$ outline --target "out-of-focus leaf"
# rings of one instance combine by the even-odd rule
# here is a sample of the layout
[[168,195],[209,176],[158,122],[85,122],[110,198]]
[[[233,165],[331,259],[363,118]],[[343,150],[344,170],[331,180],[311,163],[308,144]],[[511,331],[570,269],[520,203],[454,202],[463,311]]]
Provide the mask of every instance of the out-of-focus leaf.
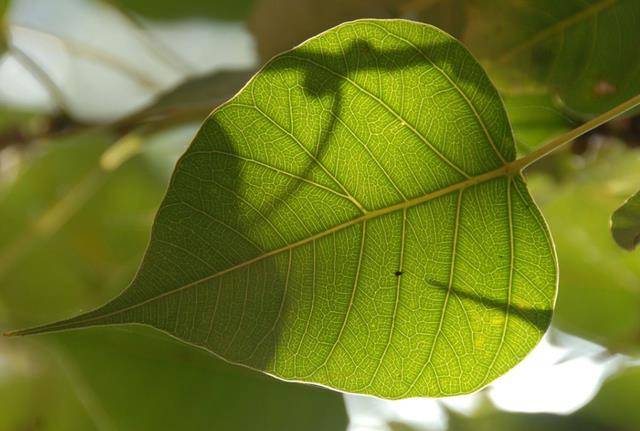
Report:
[[551,91],[558,94],[569,108],[583,115],[594,115],[609,109],[640,92],[640,82],[638,78],[640,35],[638,28],[640,21],[640,2],[636,0],[586,0],[582,1],[530,0],[496,0],[485,2],[474,2],[468,29],[464,40],[478,57],[492,62],[490,71],[508,68],[518,72],[512,76],[512,83],[519,83],[525,78],[533,78],[548,85]]
[[[266,430],[299,429],[310,430],[345,429],[346,415],[340,395],[325,390],[277,382],[255,373],[229,366],[210,356],[148,331],[127,331],[102,329],[84,333],[66,334],[27,340],[0,340],[0,399],[3,403],[0,430],[35,429],[49,431],[180,429]],[[152,215],[166,186],[164,175],[156,175],[138,157],[122,163],[108,165],[111,171],[100,171],[100,160],[109,142],[109,138],[99,135],[86,135],[71,139],[49,142],[29,158],[28,167],[22,171],[0,204],[0,250],[5,251],[21,237],[29,245],[11,260],[0,260],[4,266],[0,279],[0,318],[4,327],[31,322],[42,314],[56,315],[64,311],[90,308],[117,291],[124,282],[132,277],[147,240]],[[52,211],[74,189],[84,190],[83,198],[64,211]],[[43,214],[56,214],[57,223],[41,223]],[[82,186],[96,171],[100,172],[97,184],[90,180],[91,188]],[[44,226],[48,229],[33,231],[33,226]],[[44,300],[33,301],[34,295]]]
[[0,381],[0,403],[2,403],[2,413],[0,417],[0,430],[77,431],[95,430],[100,429],[92,418],[78,393],[65,374],[61,373],[57,363],[53,360],[45,363],[41,361],[49,351],[40,349],[33,349],[22,346],[18,347],[13,343],[2,340],[0,344],[0,370],[2,377]]
[[146,17],[157,19],[166,19],[200,18],[204,17],[225,20],[243,20],[248,15],[255,0],[185,0],[181,1],[169,0],[107,0],[113,3]]
[[123,120],[124,123],[141,119],[155,119],[167,117],[171,117],[171,121],[186,119],[191,119],[195,116],[201,115],[202,119],[217,106],[231,97],[248,81],[253,73],[248,71],[222,71],[190,79],[173,89],[161,95],[148,107],[128,119]]
[[17,333],[24,334],[97,325],[139,323],[153,326],[232,361],[287,379],[310,382],[385,397],[442,396],[473,392],[518,363],[538,343],[550,320],[556,289],[556,262],[547,228],[518,173],[511,130],[500,98],[478,64],[459,42],[432,26],[401,20],[363,20],[340,25],[270,62],[237,96],[211,114],[176,169],[167,195],[157,214],[152,242],[132,286],[104,307],[56,324]]
[[446,31],[453,36],[460,39],[465,31],[467,23],[467,4],[469,0],[407,0],[395,2],[395,9],[403,16],[430,24],[438,27]]
[[[195,431],[217,429],[228,431],[262,430],[275,431],[290,429],[310,431],[345,431],[347,419],[341,395],[323,389],[275,381],[259,374],[235,367],[159,334],[151,334],[141,328],[126,331],[102,328],[80,333],[72,333],[47,337],[19,348],[12,342],[3,342],[3,362],[13,362],[17,359],[9,357],[19,351],[29,363],[25,371],[5,366],[0,384],[0,399],[3,403],[3,413],[0,417],[0,430],[36,429],[44,431],[131,430],[165,430],[182,429]],[[251,413],[247,414],[247,405],[251,405]],[[136,406],[136,413],[132,415],[132,406]]]
[[635,366],[621,370],[606,381],[595,399],[580,412],[581,416],[607,425],[607,429],[632,431],[640,429],[640,409],[638,409],[638,399],[640,399],[640,366]]
[[6,138],[3,135],[10,132],[14,129],[19,128],[26,127],[30,121],[36,117],[35,114],[30,113],[21,111],[11,110],[4,107],[0,107],[0,139]]
[[560,107],[556,106],[547,94],[535,94],[531,95],[521,94],[511,95],[503,94],[503,99],[513,128],[518,150],[523,153],[527,153],[534,149],[547,140],[560,135],[575,126],[572,120],[563,113]]
[[450,423],[447,431],[562,431],[606,431],[610,429],[602,427],[603,425],[575,415],[566,416],[547,414],[523,414],[495,411],[490,413],[479,416],[468,417],[453,413],[450,417]]
[[0,54],[7,50],[6,41],[6,28],[5,13],[7,9],[9,4],[9,0],[0,0]]
[[[11,305],[9,311],[12,321],[27,321],[43,314],[54,316],[66,310],[78,310],[78,304],[91,299],[97,302],[112,293],[103,289],[104,281],[113,277],[115,261],[130,260],[132,268],[148,235],[144,224],[127,222],[149,214],[160,199],[163,187],[152,185],[156,179],[139,161],[124,166],[117,176],[100,168],[99,159],[110,141],[107,137],[91,134],[47,143],[48,150],[40,155],[33,155],[33,160],[19,176],[11,188],[4,193],[0,215],[0,292]],[[55,278],[65,289],[42,289],[42,283]],[[34,276],[33,268],[49,276],[43,279]],[[41,299],[33,302],[34,295]],[[115,209],[128,208],[127,212]]]
[[529,183],[533,194],[540,203],[551,228],[557,249],[561,271],[559,294],[554,320],[559,328],[596,341],[614,349],[625,350],[637,348],[640,331],[640,267],[637,255],[626,253],[613,242],[608,231],[610,214],[619,204],[621,197],[629,195],[640,182],[640,152],[616,147],[602,152],[593,160],[580,159],[582,165],[560,183],[550,180],[545,176],[530,176]]
[[256,0],[255,7],[249,19],[249,27],[256,39],[259,56],[264,61],[268,60],[275,55],[292,48],[306,39],[343,22],[361,18],[391,18],[395,0]]
[[[216,429],[228,431],[262,430],[271,431],[294,429],[311,431],[344,430],[347,422],[344,404],[340,395],[324,389],[275,381],[263,375],[227,364],[202,351],[191,348],[168,337],[143,328],[125,331],[116,329],[99,328],[88,331],[56,335],[56,341],[69,361],[101,407],[108,414],[114,430],[203,430]],[[131,413],[132,405],[136,406],[136,414]]]
[[611,229],[613,237],[618,245],[628,250],[633,250],[640,242],[640,191],[632,196],[619,208],[613,214],[611,220]]

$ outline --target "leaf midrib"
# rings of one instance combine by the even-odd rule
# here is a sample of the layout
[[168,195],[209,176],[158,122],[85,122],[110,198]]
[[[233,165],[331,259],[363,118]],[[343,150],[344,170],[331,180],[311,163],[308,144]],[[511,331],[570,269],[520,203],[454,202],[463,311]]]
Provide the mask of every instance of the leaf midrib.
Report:
[[460,190],[504,176],[515,176],[520,175],[520,158],[498,168],[453,184],[438,190],[386,207],[371,211],[323,231],[282,247],[270,251],[230,267],[211,275],[194,281],[124,308],[106,314],[78,320],[73,319],[55,324],[46,327],[48,332],[67,329],[82,324],[88,324],[115,316],[194,287],[202,283],[213,280],[266,259],[297,248],[332,234],[363,222],[395,212],[413,207]]

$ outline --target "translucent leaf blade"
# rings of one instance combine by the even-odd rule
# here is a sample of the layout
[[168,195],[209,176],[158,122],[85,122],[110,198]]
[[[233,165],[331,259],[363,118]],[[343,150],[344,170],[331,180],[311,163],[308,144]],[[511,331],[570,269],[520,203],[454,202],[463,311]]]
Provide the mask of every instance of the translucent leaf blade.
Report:
[[479,65],[457,40],[430,26],[399,20],[362,20],[338,26],[271,60],[238,95],[212,113],[177,166],[165,200],[157,215],[150,245],[136,279],[122,295],[103,307],[70,320],[26,331],[22,334],[108,324],[140,323],[152,326],[231,361],[283,378],[389,398],[455,395],[475,391],[517,364],[537,343],[549,324],[555,298],[557,273],[553,246],[546,226],[513,164],[515,150],[511,129],[499,96]]

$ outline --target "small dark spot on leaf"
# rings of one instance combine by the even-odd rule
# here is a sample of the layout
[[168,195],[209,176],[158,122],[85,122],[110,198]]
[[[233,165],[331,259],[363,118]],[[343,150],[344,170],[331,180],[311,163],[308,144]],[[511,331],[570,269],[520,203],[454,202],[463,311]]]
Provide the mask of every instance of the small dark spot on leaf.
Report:
[[404,273],[403,272],[399,270],[395,272],[395,276],[400,276]]

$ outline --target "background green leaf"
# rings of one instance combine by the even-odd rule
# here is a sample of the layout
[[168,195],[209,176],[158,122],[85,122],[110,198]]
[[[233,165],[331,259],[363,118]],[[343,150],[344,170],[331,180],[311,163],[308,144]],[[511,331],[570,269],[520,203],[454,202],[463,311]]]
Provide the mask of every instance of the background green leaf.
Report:
[[262,61],[267,61],[274,56],[292,48],[310,37],[346,21],[362,18],[392,18],[391,8],[395,0],[328,0],[321,2],[313,0],[257,0],[248,22],[250,29],[256,38],[258,52]]
[[511,131],[500,99],[478,64],[458,42],[435,28],[411,22],[366,20],[342,25],[271,61],[236,97],[213,113],[177,166],[169,191],[158,213],[150,246],[132,286],[107,306],[67,321],[23,333],[105,324],[140,323],[151,325],[229,360],[291,380],[301,380],[384,397],[443,396],[475,391],[513,366],[537,343],[549,324],[556,288],[556,266],[549,234],[520,177],[509,174],[515,151]]
[[559,295],[553,322],[561,329],[594,340],[607,346],[614,350],[633,351],[637,349],[640,332],[640,268],[636,255],[628,253],[618,247],[612,240],[608,230],[610,214],[624,197],[629,195],[640,181],[640,154],[609,142],[603,151],[581,157],[566,155],[570,162],[573,157],[574,163],[565,163],[561,170],[565,176],[559,179],[554,179],[545,174],[529,176],[532,192],[540,204],[551,228],[557,249],[561,271]]
[[640,44],[640,32],[636,31],[640,17],[640,2],[633,0],[572,0],[559,2],[552,0],[494,0],[489,2],[471,2],[472,8],[470,24],[464,39],[474,54],[490,63],[490,71],[494,70],[513,84],[518,85],[524,80],[533,79],[547,85],[552,93],[558,94],[570,111],[586,116],[595,115],[613,107],[640,92],[640,82],[637,78],[640,62],[636,49]]
[[578,125],[564,114],[561,107],[556,106],[547,94],[516,94],[512,95],[503,93],[502,95],[509,118],[514,131],[518,151],[523,154],[528,153],[546,141],[571,129]]
[[[206,353],[192,349],[165,336],[140,329],[126,331],[102,328],[56,336],[54,341],[79,375],[92,390],[97,401],[108,414],[113,430],[134,430],[173,429],[206,430],[213,428],[225,430],[240,430],[261,429],[275,431],[292,428],[304,430],[344,430],[347,424],[344,406],[340,396],[323,389],[273,381],[254,372],[230,366]],[[132,404],[140,413],[131,414]]]
[[0,0],[0,55],[6,50],[6,24],[5,17],[6,11],[9,5],[9,0]]
[[579,413],[590,420],[606,424],[611,428],[631,431],[640,428],[640,413],[636,408],[634,401],[640,396],[640,366],[630,366],[621,370],[617,373],[610,377],[594,400]]
[[640,191],[632,196],[619,208],[613,214],[611,220],[611,226],[612,234],[616,242],[622,247],[628,250],[634,250],[640,241]]
[[[322,389],[273,381],[264,376],[235,367],[160,334],[136,328],[132,329],[97,329],[80,333],[59,334],[26,340],[0,340],[0,399],[3,403],[0,430],[34,429],[56,431],[176,429],[207,430],[212,428],[230,430],[264,429],[273,431],[285,429],[336,430],[345,429],[347,420],[341,396]],[[93,307],[118,291],[121,285],[132,277],[147,241],[152,215],[166,186],[166,177],[138,155],[111,172],[102,170],[100,161],[110,139],[108,135],[85,134],[74,138],[47,142],[26,151],[15,178],[7,182],[0,206],[0,251],[2,266],[0,274],[0,320],[3,326],[31,324],[45,315],[55,318],[64,313]],[[253,405],[247,415],[247,404]]]

